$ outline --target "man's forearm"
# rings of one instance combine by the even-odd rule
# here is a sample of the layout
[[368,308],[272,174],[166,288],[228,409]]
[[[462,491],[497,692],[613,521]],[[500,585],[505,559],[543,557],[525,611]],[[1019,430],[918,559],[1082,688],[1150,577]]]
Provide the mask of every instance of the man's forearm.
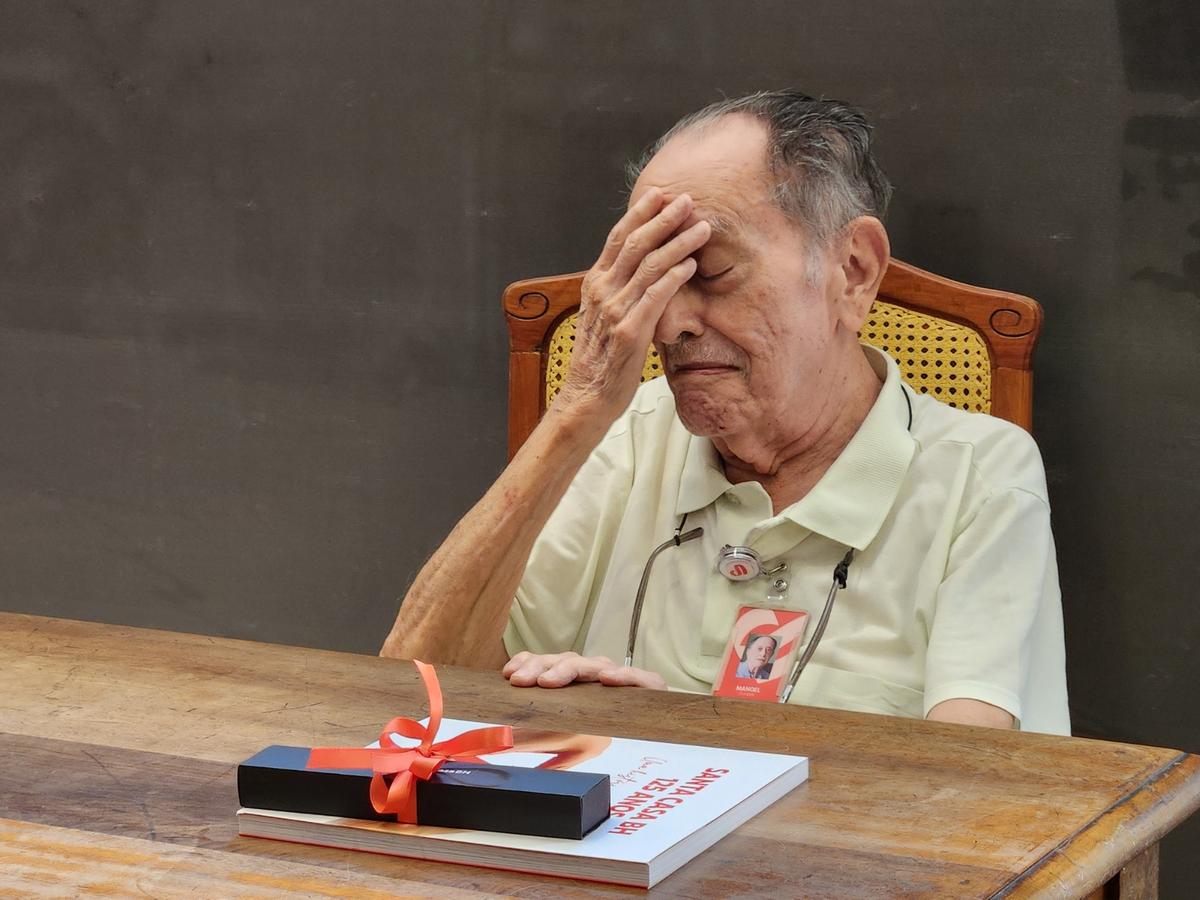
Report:
[[610,233],[599,259],[583,280],[570,371],[552,407],[495,484],[459,524],[419,574],[404,602],[380,654],[475,666],[501,666],[506,658],[501,642],[508,612],[536,539],[588,455],[632,399],[658,321],[667,303],[698,269],[694,254],[711,236],[711,226],[702,220],[680,231],[694,207],[687,193],[668,203],[662,192],[652,187],[626,213]]
[[467,513],[418,575],[403,602],[391,631],[380,650],[382,655],[477,667],[500,667],[507,659],[501,640],[508,612],[535,541],[569,485],[607,428],[606,419],[570,410],[551,409],[486,495]]
[[968,725],[1012,729],[1016,723],[1014,717],[1007,711],[987,702],[968,698],[957,698],[940,702],[932,708],[926,717],[929,721],[934,721]]

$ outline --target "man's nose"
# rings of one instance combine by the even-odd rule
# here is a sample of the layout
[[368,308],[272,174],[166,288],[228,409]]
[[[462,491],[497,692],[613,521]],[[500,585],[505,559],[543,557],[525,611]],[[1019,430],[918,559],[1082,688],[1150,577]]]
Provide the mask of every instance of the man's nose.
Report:
[[667,304],[657,324],[654,337],[656,342],[662,344],[673,344],[685,336],[699,336],[704,332],[703,316],[703,301],[699,292],[690,281],[680,288],[675,295]]

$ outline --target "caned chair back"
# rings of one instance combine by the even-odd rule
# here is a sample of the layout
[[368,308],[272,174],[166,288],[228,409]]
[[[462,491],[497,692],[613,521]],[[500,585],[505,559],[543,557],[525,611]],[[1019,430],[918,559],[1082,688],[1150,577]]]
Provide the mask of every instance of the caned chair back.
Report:
[[[995,415],[1030,429],[1032,422],[1032,357],[1042,325],[1042,307],[1031,298],[956,282],[892,259],[860,339],[889,353],[897,362],[904,378],[913,388],[958,408]],[[569,368],[583,273],[518,281],[504,290],[503,305],[510,335],[509,404],[509,457],[519,449],[559,390]],[[642,375],[643,382],[663,374],[658,355],[651,346]]]

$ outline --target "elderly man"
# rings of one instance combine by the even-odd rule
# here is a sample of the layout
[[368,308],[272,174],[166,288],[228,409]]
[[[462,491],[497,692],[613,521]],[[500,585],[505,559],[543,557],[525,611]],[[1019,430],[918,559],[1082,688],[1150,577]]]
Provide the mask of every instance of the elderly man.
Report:
[[[987,416],[956,411],[905,387],[893,360],[857,340],[890,258],[883,217],[891,187],[871,156],[868,123],[852,106],[778,91],[719,103],[685,118],[658,141],[636,179],[627,209],[583,283],[578,332],[566,384],[535,431],[485,497],[466,515],[414,582],[381,652],[500,667],[513,685],[552,688],[579,681],[708,692],[741,605],[821,611],[835,565],[853,548],[853,560],[824,637],[789,702],[1050,732],[1068,732],[1061,611],[1044,476],[1036,446],[1023,430]],[[723,545],[748,546],[771,568],[787,564],[787,595],[767,597],[770,579],[728,580],[715,567]],[[619,666],[646,556],[685,525],[704,534],[663,553],[648,583],[633,666]],[[654,340],[667,377],[637,387],[646,348]]]

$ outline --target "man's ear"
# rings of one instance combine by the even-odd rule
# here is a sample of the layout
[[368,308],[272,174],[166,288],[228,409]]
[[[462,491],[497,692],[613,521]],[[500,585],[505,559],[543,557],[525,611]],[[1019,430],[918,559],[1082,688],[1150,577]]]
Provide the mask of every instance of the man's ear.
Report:
[[849,222],[843,234],[838,261],[841,272],[841,295],[838,299],[841,319],[847,328],[857,333],[866,321],[890,260],[890,242],[885,228],[880,220],[872,216],[861,216]]

